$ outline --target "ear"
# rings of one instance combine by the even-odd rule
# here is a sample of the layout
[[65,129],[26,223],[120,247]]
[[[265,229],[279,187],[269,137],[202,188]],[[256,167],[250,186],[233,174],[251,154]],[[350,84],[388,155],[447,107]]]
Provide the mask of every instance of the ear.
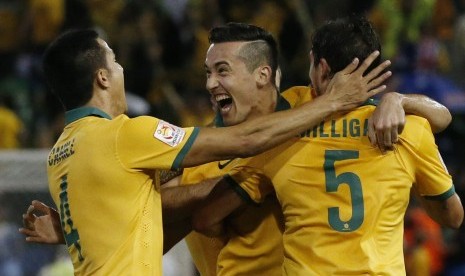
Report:
[[[259,87],[262,87],[270,83],[272,74],[271,67],[266,65],[267,66],[262,66],[258,67],[255,71],[255,78],[256,82]],[[274,79],[273,82],[275,81]]]
[[321,58],[319,63],[319,67],[318,70],[320,70],[320,74],[319,74],[321,79],[320,80],[322,84],[328,84],[330,81],[332,77],[331,76],[331,69],[325,58]]
[[108,70],[101,68],[102,69],[98,69],[96,75],[95,80],[97,84],[100,88],[105,89],[110,87],[109,74]]

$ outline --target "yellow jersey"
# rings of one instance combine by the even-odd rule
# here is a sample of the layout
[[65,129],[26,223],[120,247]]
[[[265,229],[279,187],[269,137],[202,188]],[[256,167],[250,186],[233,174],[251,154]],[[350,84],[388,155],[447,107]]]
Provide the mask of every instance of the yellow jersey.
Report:
[[[365,105],[349,113],[336,116],[323,122],[318,126],[305,132],[297,142],[289,142],[263,154],[250,159],[246,167],[238,168],[234,170],[255,170],[268,176],[271,180],[284,213],[285,231],[283,235],[284,249],[283,275],[405,275],[403,252],[403,223],[412,185],[415,185],[422,196],[445,199],[454,193],[451,177],[443,164],[430,127],[425,119],[414,116],[407,116],[407,123],[394,150],[382,155],[378,149],[372,147],[367,136],[367,122],[374,109],[373,105]],[[260,199],[260,192],[252,190],[250,183],[241,184],[252,198]]]
[[[283,221],[282,212],[275,196],[265,198],[260,205],[251,204],[239,212],[231,214],[225,221],[226,235],[222,237],[210,238],[194,231],[185,238],[196,266],[202,276],[220,275],[281,275],[281,265],[283,258],[282,241]],[[225,175],[233,168],[249,159],[235,159],[209,163],[193,168],[184,169],[182,180],[183,185],[194,184],[206,179]],[[277,102],[276,111],[284,110],[301,104],[311,98],[308,87],[294,87],[282,93]],[[217,116],[215,125],[222,127],[221,116]]]
[[125,114],[113,118],[97,108],[84,107],[65,112],[66,125],[61,135],[49,154],[47,168],[50,192],[59,212],[66,242],[73,263],[75,275],[162,275],[163,234],[159,179],[157,169],[169,169],[178,167],[198,134],[198,128],[179,128],[156,118],[145,116],[129,119]]

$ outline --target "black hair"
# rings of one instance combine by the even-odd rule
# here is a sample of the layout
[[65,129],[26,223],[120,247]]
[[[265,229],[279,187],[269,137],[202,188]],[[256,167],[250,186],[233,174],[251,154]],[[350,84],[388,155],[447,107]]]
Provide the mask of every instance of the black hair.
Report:
[[238,54],[244,61],[249,71],[251,72],[264,63],[270,65],[272,72],[272,79],[274,80],[276,75],[276,71],[278,68],[278,48],[277,43],[272,34],[260,27],[254,25],[243,23],[230,22],[224,25],[210,29],[209,41],[212,45],[213,43],[236,42],[241,42],[239,41],[249,42],[241,48]]
[[[331,76],[345,68],[356,56],[361,62],[376,50],[381,51],[381,45],[378,36],[370,23],[365,17],[357,15],[353,15],[348,17],[336,19],[328,22],[316,30],[312,37],[312,50],[314,57],[315,66],[317,66],[321,58],[325,58],[331,69]],[[370,66],[365,72],[366,74],[381,63],[381,54]]]
[[59,99],[66,110],[74,109],[83,105],[89,101],[92,97],[93,91],[93,83],[96,71],[101,68],[107,68],[106,55],[106,50],[97,42],[98,34],[95,30],[89,29],[81,29],[67,31],[54,40],[47,48],[43,57],[43,67],[46,80],[52,91]]

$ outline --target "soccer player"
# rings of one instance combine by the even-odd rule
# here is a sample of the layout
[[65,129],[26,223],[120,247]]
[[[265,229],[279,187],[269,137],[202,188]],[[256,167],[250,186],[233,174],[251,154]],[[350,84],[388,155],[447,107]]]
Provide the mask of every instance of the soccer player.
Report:
[[[206,68],[208,77],[207,88],[215,95],[222,110],[217,126],[237,124],[249,119],[269,113],[273,110],[283,110],[301,104],[311,98],[307,87],[297,87],[286,92],[280,97],[273,77],[269,76],[264,84],[253,86],[254,82],[236,81],[247,79],[260,64],[264,63],[271,68],[270,72],[277,70],[277,55],[276,44],[270,34],[260,28],[244,24],[229,24],[212,30],[210,38],[212,45],[207,55]],[[202,275],[215,275],[218,261],[218,275],[259,274],[280,275],[283,256],[281,235],[283,224],[281,210],[275,198],[269,197],[262,206],[247,207],[245,211],[230,219],[227,234],[219,238],[209,238],[196,233],[190,234],[187,240],[196,264]],[[211,163],[184,171],[182,183],[187,184],[196,183],[206,178],[225,175],[239,159]],[[164,206],[181,202],[182,193],[194,189],[173,189],[162,186],[162,199]],[[189,216],[192,210],[187,210],[185,217],[164,208],[164,223]],[[35,208],[46,212],[50,210],[35,201]],[[423,97],[413,103],[420,106],[425,101]],[[233,194],[233,200],[242,204],[241,198]],[[433,118],[441,118],[440,113],[433,113]],[[205,189],[204,185],[195,185],[194,188]],[[248,70],[237,70],[245,64]],[[216,206],[225,210],[228,205]],[[395,93],[394,98],[400,96]]]
[[[180,128],[158,119],[146,116],[130,119],[123,114],[127,108],[124,90],[123,68],[118,64],[111,48],[93,30],[76,30],[65,33],[52,42],[44,54],[44,72],[48,83],[65,108],[65,128],[49,154],[47,169],[50,193],[58,209],[65,240],[71,257],[76,275],[110,275],[121,274],[144,275],[161,275],[161,263],[163,235],[158,170],[198,165],[210,161],[256,154],[272,147],[294,136],[333,113],[349,109],[386,88],[381,84],[390,74],[377,75],[389,64],[380,65],[377,72],[363,76],[363,72],[379,53],[375,53],[357,69],[357,58],[334,83],[331,94],[317,103],[311,103],[300,108],[261,118],[233,127],[221,129],[207,128]],[[261,71],[270,71],[265,68],[257,71],[254,77],[262,78]]]
[[[282,265],[282,275],[364,275],[368,274],[405,275],[403,252],[403,221],[411,190],[418,194],[431,217],[444,226],[458,228],[463,220],[463,208],[434,140],[430,125],[425,119],[409,115],[404,129],[392,151],[383,154],[372,146],[367,135],[368,121],[375,108],[369,102],[352,111],[338,114],[327,119],[319,125],[306,131],[298,142],[289,142],[260,155],[246,160],[232,170],[227,178],[245,197],[258,203],[264,200],[272,185],[282,208],[285,224],[283,236],[284,258]],[[367,20],[357,17],[350,17],[329,22],[316,30],[312,40],[313,46],[310,56],[311,65],[309,74],[312,84],[312,101],[322,96],[333,76],[355,56],[362,58],[380,47],[378,37]],[[234,202],[223,195],[207,204],[199,213],[218,216],[207,224],[218,223],[228,211],[235,210]],[[263,181],[263,175],[269,177],[271,182]],[[217,208],[218,204],[223,204],[223,209]]]
[[[292,108],[310,100],[311,94],[307,87],[296,87],[285,92],[281,96],[278,92],[277,85],[270,80],[266,85],[250,88],[250,83],[241,82],[242,76],[250,73],[236,70],[238,65],[244,62],[254,70],[261,59],[276,71],[277,55],[276,44],[271,34],[258,27],[245,24],[230,23],[226,25],[214,28],[210,31],[210,40],[211,46],[207,54],[205,66],[207,74],[207,87],[218,100],[219,111],[216,122],[218,127],[238,124],[246,120],[275,111]],[[201,275],[277,275],[281,274],[282,250],[282,234],[283,224],[281,208],[274,197],[269,197],[259,206],[246,206],[228,218],[224,233],[213,238],[196,232],[190,233],[186,239],[195,263]],[[183,186],[197,183],[205,179],[220,176],[229,172],[240,160],[234,159],[210,163],[193,168],[185,169],[181,180],[177,179]],[[405,99],[414,105],[407,106],[407,112],[421,111],[438,125],[438,129],[446,128],[450,115],[444,107],[439,110],[435,110],[437,103],[430,102],[425,96],[412,96]],[[380,108],[390,107],[382,117],[388,119],[396,116],[397,110],[404,110],[398,105],[392,107],[391,101],[397,101],[400,95],[391,93],[382,98],[386,101]],[[179,202],[179,189],[173,189],[171,194],[165,186],[162,189],[162,199],[164,206],[172,202]],[[218,204],[212,201],[212,206],[223,211],[230,206],[235,206],[231,202]],[[229,194],[229,198],[237,203],[243,203],[239,196]],[[215,192],[228,194],[226,185],[223,192],[221,187],[217,187]],[[242,53],[251,51],[254,55],[245,57]],[[258,41],[265,41],[261,48],[256,46]],[[173,218],[179,218],[179,215],[169,215]],[[202,185],[196,185],[200,190]],[[212,211],[205,216],[211,216]],[[164,215],[168,211],[164,208]],[[401,120],[397,118],[396,124]]]

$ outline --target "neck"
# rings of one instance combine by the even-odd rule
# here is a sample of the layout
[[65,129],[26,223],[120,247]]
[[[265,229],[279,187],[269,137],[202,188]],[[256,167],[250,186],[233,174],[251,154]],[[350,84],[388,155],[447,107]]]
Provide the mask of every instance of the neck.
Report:
[[271,88],[264,91],[263,95],[264,95],[261,99],[258,105],[259,109],[258,112],[260,115],[264,115],[272,113],[275,111],[277,104],[278,96],[278,92],[275,87],[271,87]]
[[97,95],[96,94],[95,92],[94,95],[89,102],[88,102],[83,106],[90,107],[94,107],[99,109],[106,113],[113,118],[121,114],[122,113],[115,110],[115,105],[111,103],[111,102],[108,98],[95,96]]

